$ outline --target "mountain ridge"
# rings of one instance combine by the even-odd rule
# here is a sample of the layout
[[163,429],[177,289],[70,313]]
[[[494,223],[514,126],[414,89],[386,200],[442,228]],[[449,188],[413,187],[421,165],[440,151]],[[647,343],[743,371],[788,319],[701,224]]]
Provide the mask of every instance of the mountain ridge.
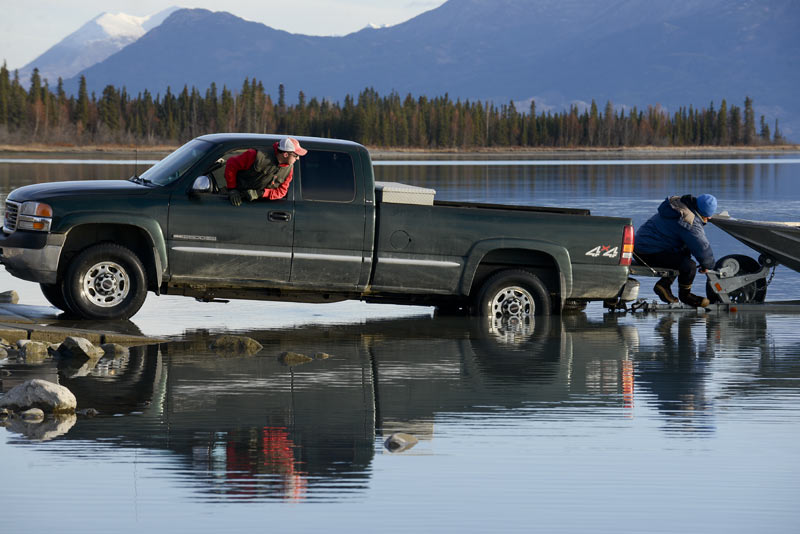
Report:
[[[258,78],[273,95],[282,83],[291,99],[302,90],[306,96],[339,100],[370,87],[380,92],[494,101],[500,103],[516,102],[521,106],[535,98],[539,110],[556,109],[593,100],[626,108],[659,105],[673,113],[680,106],[702,107],[727,99],[730,104],[741,104],[747,95],[755,100],[757,113],[766,115],[771,124],[778,117],[783,134],[800,134],[800,106],[793,96],[800,79],[800,39],[794,29],[800,18],[800,3],[784,0],[612,0],[604,3],[590,0],[452,0],[395,26],[383,28],[366,28],[338,38],[293,34],[223,12],[195,9],[174,11],[163,23],[111,56],[81,71],[91,90],[100,92],[108,83],[134,93],[147,89],[154,94],[165,92],[167,86],[178,92],[185,84],[203,91],[212,83],[236,90],[246,78]],[[67,89],[76,92],[79,75],[65,81]]]

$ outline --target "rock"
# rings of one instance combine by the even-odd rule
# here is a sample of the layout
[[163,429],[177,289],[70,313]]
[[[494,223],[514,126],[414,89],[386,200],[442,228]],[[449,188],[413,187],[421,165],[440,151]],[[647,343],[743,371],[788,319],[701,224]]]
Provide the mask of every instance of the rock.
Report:
[[384,445],[389,452],[398,453],[410,449],[418,443],[418,439],[414,435],[403,433],[393,433],[388,437],[384,443]]
[[77,410],[76,415],[87,417],[94,417],[98,415],[99,414],[98,410],[97,410],[93,408],[85,408],[87,409]]
[[4,408],[0,409],[0,420],[7,419],[9,416],[10,418],[10,413],[7,408]]
[[9,354],[7,349],[4,347],[0,346],[0,359],[4,359],[8,357]]
[[24,358],[28,362],[40,362],[49,356],[48,346],[44,343],[35,341],[25,340],[20,340],[17,342],[19,349],[18,355]]
[[292,366],[304,364],[313,361],[313,358],[305,355],[289,351],[279,354],[279,360],[281,364],[288,366]]
[[62,357],[83,358],[92,360],[101,358],[104,353],[102,349],[94,345],[87,339],[80,337],[68,336],[61,344],[58,351]]
[[18,304],[19,300],[19,296],[15,290],[9,290],[11,291],[0,292],[0,303]]
[[23,435],[33,440],[46,441],[65,434],[75,425],[77,419],[74,414],[62,414],[51,416],[42,421],[36,422],[28,421],[18,418],[10,419],[5,426],[7,430]]
[[30,408],[30,409],[23,411],[19,414],[22,419],[26,421],[40,421],[44,419],[44,411],[38,408]]
[[101,345],[105,355],[115,357],[121,357],[128,356],[130,352],[128,347],[126,347],[117,343],[106,343]]
[[69,389],[54,383],[39,379],[31,379],[17,385],[0,398],[0,408],[5,407],[17,411],[32,408],[39,408],[48,413],[74,413],[77,403],[75,396]]
[[219,353],[228,354],[236,354],[253,355],[260,351],[263,347],[259,342],[251,338],[244,336],[222,335],[211,342],[210,348]]
[[322,352],[318,352],[314,354],[314,358],[317,359],[326,359],[330,358],[330,355],[326,353]]

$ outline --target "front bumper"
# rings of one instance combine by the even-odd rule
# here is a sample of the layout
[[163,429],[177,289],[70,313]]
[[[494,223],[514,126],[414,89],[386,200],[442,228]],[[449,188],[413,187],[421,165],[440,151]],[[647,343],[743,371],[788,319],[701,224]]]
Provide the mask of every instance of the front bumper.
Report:
[[24,280],[47,284],[54,284],[57,280],[59,258],[65,241],[65,234],[55,234],[36,232],[29,232],[19,230],[11,234],[0,233],[0,261],[11,275]]

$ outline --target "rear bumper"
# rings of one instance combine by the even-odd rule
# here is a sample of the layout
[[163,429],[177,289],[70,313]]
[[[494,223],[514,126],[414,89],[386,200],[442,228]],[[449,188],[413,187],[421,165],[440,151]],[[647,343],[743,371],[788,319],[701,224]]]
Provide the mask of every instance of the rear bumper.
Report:
[[24,280],[47,284],[54,284],[57,280],[59,258],[65,241],[65,234],[45,234],[37,232],[30,232],[18,231],[11,234],[0,234],[0,261],[11,275]]
[[569,298],[593,300],[600,300],[617,297],[628,280],[629,270],[627,266],[611,265],[577,264],[573,264],[573,286],[572,293]]

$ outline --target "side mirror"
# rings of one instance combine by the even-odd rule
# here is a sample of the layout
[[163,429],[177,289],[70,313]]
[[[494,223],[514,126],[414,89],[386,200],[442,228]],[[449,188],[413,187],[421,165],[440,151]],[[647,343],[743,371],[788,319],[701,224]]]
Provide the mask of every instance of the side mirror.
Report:
[[212,187],[210,178],[206,175],[201,175],[196,178],[192,186],[191,191],[193,193],[209,193],[212,191]]

